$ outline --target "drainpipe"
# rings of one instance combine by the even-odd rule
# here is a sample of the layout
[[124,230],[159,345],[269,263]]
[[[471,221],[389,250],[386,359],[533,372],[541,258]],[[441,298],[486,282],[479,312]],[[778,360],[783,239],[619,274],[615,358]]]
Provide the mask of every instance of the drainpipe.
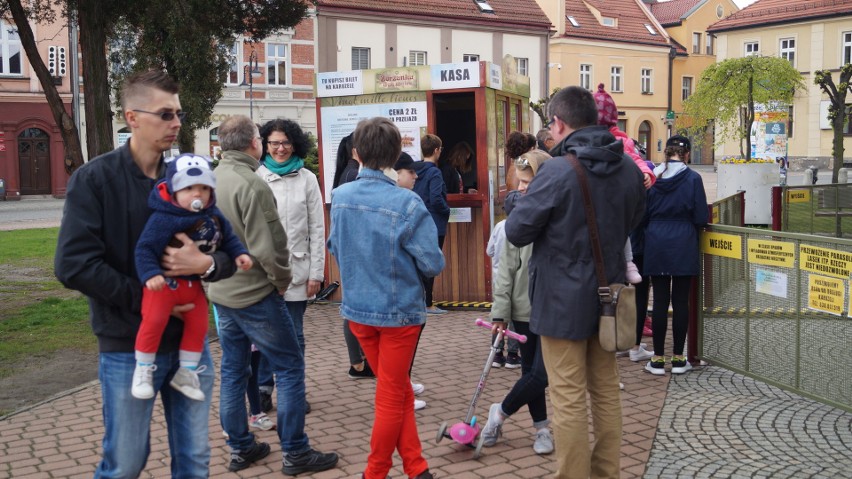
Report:
[[[669,53],[669,61],[668,84],[669,82],[667,105],[667,112],[672,111],[673,107],[673,62],[676,55],[676,49],[672,46]],[[672,137],[672,124],[667,124],[668,133],[667,138]]]

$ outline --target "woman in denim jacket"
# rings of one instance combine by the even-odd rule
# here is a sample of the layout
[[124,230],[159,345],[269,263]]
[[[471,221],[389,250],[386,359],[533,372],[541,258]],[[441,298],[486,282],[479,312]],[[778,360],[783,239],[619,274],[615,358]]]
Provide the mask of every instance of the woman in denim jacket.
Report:
[[391,468],[394,449],[398,450],[407,476],[417,479],[432,479],[422,454],[413,407],[414,397],[410,382],[409,371],[421,326],[427,319],[422,279],[438,275],[444,267],[444,257],[434,239],[437,235],[436,226],[420,197],[408,189],[400,188],[384,172],[394,165],[401,153],[401,136],[395,125],[384,117],[361,121],[353,134],[354,149],[363,167],[357,179],[332,191],[331,226],[327,247],[338,263],[343,291],[341,315],[347,319],[377,377],[375,400],[375,416],[367,465],[363,477],[367,479],[384,479]]

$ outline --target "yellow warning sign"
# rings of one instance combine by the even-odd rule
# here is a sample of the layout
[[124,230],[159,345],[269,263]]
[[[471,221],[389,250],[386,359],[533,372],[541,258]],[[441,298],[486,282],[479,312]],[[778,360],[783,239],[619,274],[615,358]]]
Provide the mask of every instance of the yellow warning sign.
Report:
[[802,203],[811,201],[810,189],[787,189],[787,203]]
[[845,302],[845,281],[843,280],[816,275],[809,275],[808,290],[808,306],[810,309],[817,310],[837,315],[842,315]]
[[742,259],[742,240],[741,236],[718,233],[706,232],[702,232],[701,237],[701,249],[702,253],[738,259]]
[[713,205],[712,208],[712,216],[711,223],[714,224],[718,224],[719,222],[719,217],[720,215],[719,210],[719,206],[717,205]]
[[767,240],[753,239],[747,239],[748,261],[753,263],[771,266],[785,267],[792,268],[795,260],[795,252],[794,243]]
[[852,273],[852,253],[841,251],[805,245],[800,245],[799,253],[800,257],[800,268],[804,270],[816,273],[823,274],[842,279],[848,279]]

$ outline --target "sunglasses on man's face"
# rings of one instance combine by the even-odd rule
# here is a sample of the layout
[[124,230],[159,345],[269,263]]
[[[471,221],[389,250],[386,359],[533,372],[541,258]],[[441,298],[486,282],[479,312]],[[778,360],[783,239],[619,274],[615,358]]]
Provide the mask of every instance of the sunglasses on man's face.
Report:
[[168,122],[173,120],[177,116],[182,123],[186,117],[186,113],[181,111],[179,112],[166,111],[160,112],[153,112],[135,109],[131,111],[144,113],[157,116],[162,120]]

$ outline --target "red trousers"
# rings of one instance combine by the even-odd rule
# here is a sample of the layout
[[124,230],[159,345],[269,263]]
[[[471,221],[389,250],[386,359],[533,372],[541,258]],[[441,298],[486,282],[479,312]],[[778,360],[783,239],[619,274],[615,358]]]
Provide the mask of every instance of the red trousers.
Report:
[[420,325],[401,327],[381,327],[369,326],[349,321],[350,330],[356,336],[367,359],[377,378],[375,398],[375,416],[371,439],[371,450],[364,475],[366,479],[385,479],[392,465],[394,451],[398,450],[403,462],[403,470],[407,476],[414,477],[428,470],[428,464],[423,457],[413,408],[414,396],[411,385],[409,370],[421,329]]
[[174,291],[166,285],[161,291],[153,291],[144,287],[141,312],[142,318],[135,345],[136,350],[145,353],[156,353],[159,347],[162,335],[168,323],[173,306],[191,303],[195,305],[193,309],[183,314],[184,328],[180,346],[181,351],[202,352],[206,339],[208,324],[208,310],[206,298],[200,280],[176,279],[178,286]]

